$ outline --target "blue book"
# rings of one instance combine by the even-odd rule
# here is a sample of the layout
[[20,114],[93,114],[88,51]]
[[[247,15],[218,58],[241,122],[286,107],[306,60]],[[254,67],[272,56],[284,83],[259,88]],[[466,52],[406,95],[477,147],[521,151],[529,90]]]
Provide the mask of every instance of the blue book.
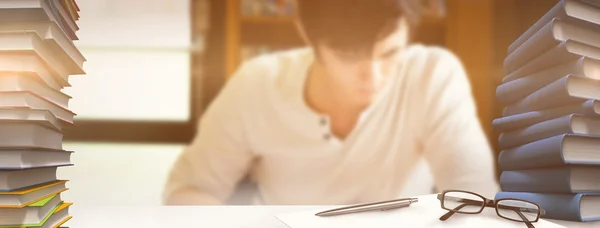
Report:
[[8,192],[13,191],[31,186],[42,183],[46,183],[58,180],[56,175],[57,167],[45,167],[43,168],[34,168],[18,170],[0,170],[0,192]]
[[549,120],[529,126],[519,129],[502,133],[499,137],[498,142],[499,147],[503,149],[507,149],[524,145],[530,143],[562,134],[577,134],[595,136],[600,136],[600,117],[595,117],[587,116],[579,114],[573,114]]
[[600,194],[560,194],[538,193],[512,192],[498,192],[495,197],[496,200],[509,198],[518,199],[529,201],[537,204],[547,212],[541,218],[583,222],[600,221]]
[[585,193],[600,192],[600,166],[565,166],[563,167],[556,167],[543,169],[525,170],[503,171],[500,178],[501,190],[509,192],[527,192],[550,193]]
[[[504,59],[503,66],[504,70],[508,73],[513,72],[537,57],[543,54],[563,41],[567,40],[571,40],[592,46],[599,47],[600,28],[597,23],[592,23],[581,20],[575,20],[568,18],[553,18],[548,21],[532,36],[519,47],[517,48]],[[595,8],[595,11],[599,11],[598,7],[585,7],[586,9]]]
[[495,131],[504,132],[515,130],[552,119],[571,114],[581,114],[589,116],[596,116],[600,115],[600,103],[596,100],[587,100],[586,102],[569,105],[546,109],[528,112],[514,115],[501,117],[493,120],[493,125]]
[[556,46],[533,59],[518,69],[513,72],[505,72],[508,74],[501,80],[504,83],[547,69],[565,62],[572,61],[580,58],[583,56],[595,59],[600,59],[600,48],[596,47],[572,40],[566,40]]
[[600,151],[597,149],[600,148],[600,137],[594,137],[586,135],[566,134],[561,134],[556,136],[529,143],[524,145],[502,151],[498,158],[498,168],[503,171],[510,170],[519,170],[543,168],[549,167],[571,165],[600,165]]
[[579,103],[589,99],[600,99],[600,81],[573,74],[569,74],[547,85],[536,91],[517,101],[512,103],[504,108],[503,113],[504,116],[513,115],[538,110],[556,107],[575,103]]
[[503,103],[508,104],[515,102],[559,79],[569,74],[573,74],[588,78],[592,78],[598,80],[600,79],[600,61],[586,57],[581,57],[581,58],[554,66],[549,68],[521,78],[516,79],[512,81],[504,83],[498,86],[496,90],[496,96],[497,100]]

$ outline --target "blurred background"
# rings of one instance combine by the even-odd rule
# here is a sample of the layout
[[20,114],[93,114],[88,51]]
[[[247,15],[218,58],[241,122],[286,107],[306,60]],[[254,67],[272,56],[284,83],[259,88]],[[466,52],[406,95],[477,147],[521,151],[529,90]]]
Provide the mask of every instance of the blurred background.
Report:
[[[59,178],[72,180],[67,184],[71,191],[64,192],[64,198],[80,205],[160,205],[163,186],[172,163],[184,147],[195,135],[196,122],[231,74],[241,62],[256,55],[304,46],[294,28],[293,21],[295,10],[288,0],[77,0],[81,9],[79,39],[76,44],[88,60],[84,65],[87,75],[72,78],[72,88],[66,88],[65,92],[73,97],[71,107],[78,115],[75,120],[75,126],[66,130],[64,148],[75,151],[71,159],[76,166],[59,169]],[[480,119],[497,156],[499,152],[496,145],[498,135],[491,128],[492,119],[501,115],[502,105],[495,102],[495,88],[503,77],[502,64],[508,45],[558,2],[558,0],[422,0],[425,17],[413,31],[413,41],[446,47],[458,55],[468,71],[477,105]],[[425,166],[414,174],[422,186],[432,183]]]

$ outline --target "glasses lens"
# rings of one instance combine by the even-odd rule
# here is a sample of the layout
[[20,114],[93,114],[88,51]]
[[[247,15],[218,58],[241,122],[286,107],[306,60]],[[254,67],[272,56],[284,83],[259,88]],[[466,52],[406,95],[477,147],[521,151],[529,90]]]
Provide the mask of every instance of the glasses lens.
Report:
[[498,214],[502,217],[512,220],[517,221],[528,221],[532,222],[537,220],[539,215],[540,210],[538,206],[532,203],[526,201],[516,200],[506,199],[508,200],[500,200],[497,202]]
[[485,204],[485,199],[477,195],[471,193],[459,192],[445,192],[443,199],[443,203],[442,207],[447,210],[455,211],[458,213],[476,213],[481,212]]

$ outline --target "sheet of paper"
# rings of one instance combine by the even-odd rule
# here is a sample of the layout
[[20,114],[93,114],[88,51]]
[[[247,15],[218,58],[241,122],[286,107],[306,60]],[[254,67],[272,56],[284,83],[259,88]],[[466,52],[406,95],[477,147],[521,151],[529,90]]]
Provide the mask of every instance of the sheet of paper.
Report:
[[[313,215],[321,210],[315,210],[302,212],[298,212],[276,215],[277,218],[291,228],[332,228],[337,227],[352,228],[367,227],[390,228],[407,227],[416,228],[425,227],[429,228],[444,227],[471,227],[502,228],[526,228],[525,224],[504,219],[499,217],[496,213],[494,208],[485,208],[481,214],[456,214],[445,221],[440,221],[439,217],[448,212],[441,208],[440,204],[435,195],[419,196],[419,202],[412,204],[410,207],[387,211],[378,211],[350,214],[328,217],[320,217]],[[543,220],[541,220],[532,224],[537,228],[554,228],[565,227]],[[323,209],[332,209],[328,207]]]

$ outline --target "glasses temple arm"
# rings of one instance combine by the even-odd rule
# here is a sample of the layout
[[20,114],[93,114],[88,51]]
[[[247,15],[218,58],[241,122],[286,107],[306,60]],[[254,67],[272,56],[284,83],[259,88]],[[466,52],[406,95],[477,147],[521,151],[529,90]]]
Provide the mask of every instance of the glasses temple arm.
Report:
[[446,220],[454,214],[459,210],[468,205],[464,203],[456,207],[440,217],[439,219],[442,221],[444,221]]
[[532,224],[521,212],[521,211],[514,209],[513,209],[521,218],[526,224],[528,228],[535,228]]

